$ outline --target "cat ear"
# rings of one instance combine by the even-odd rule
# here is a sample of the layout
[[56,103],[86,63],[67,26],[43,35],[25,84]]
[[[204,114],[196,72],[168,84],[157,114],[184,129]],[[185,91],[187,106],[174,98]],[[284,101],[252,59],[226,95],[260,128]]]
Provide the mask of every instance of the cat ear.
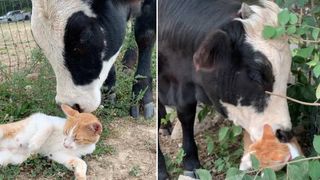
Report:
[[64,112],[67,117],[72,117],[80,113],[76,110],[75,110],[69,106],[65,104],[62,104],[61,107],[62,111]]
[[275,135],[271,126],[267,124],[265,124],[263,128],[263,135],[262,139],[273,137],[275,137]]
[[96,135],[100,135],[102,132],[102,125],[100,123],[96,122],[94,123],[92,123],[88,125],[88,129]]

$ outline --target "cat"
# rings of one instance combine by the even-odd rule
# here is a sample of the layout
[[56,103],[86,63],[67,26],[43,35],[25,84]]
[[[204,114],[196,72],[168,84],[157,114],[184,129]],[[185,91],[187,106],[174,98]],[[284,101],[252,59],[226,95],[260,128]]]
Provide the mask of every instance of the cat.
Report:
[[240,170],[247,170],[252,168],[252,164],[250,156],[254,154],[259,161],[260,168],[270,168],[276,171],[281,170],[285,165],[283,164],[299,156],[303,155],[300,147],[295,137],[288,143],[281,143],[276,136],[273,131],[269,124],[264,125],[263,135],[262,139],[254,143],[251,141],[250,136],[245,130],[243,139],[244,145],[244,154],[241,160]]
[[77,111],[66,105],[61,105],[61,108],[67,117],[67,119],[38,113],[32,115],[22,120],[7,124],[0,125],[0,166],[5,166],[9,164],[20,164],[33,154],[40,154],[49,158],[65,166],[69,169],[74,171],[76,179],[81,180],[85,180],[86,178],[87,165],[81,158],[81,156],[92,153],[95,149],[95,145],[98,141],[102,132],[102,125],[95,115],[88,113],[80,113]]

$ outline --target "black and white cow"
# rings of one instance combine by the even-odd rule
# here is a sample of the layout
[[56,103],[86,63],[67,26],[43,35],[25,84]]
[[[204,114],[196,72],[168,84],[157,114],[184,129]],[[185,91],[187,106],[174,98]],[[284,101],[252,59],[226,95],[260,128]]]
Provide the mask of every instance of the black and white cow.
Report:
[[[164,105],[176,106],[178,117],[182,125],[183,137],[183,149],[186,154],[183,161],[185,174],[192,175],[194,170],[200,168],[196,144],[194,140],[193,129],[197,103],[201,102],[215,106],[216,110],[235,123],[241,126],[250,134],[253,141],[262,138],[263,127],[265,123],[271,125],[274,131],[290,131],[291,125],[287,103],[285,99],[267,95],[264,91],[270,91],[278,94],[285,95],[287,82],[291,64],[291,55],[286,37],[273,40],[267,40],[262,37],[262,32],[265,25],[277,26],[277,15],[280,10],[276,4],[270,1],[262,0],[253,5],[247,5],[235,0],[159,0],[159,109],[158,120],[166,115]],[[169,176],[166,171],[163,155],[159,148],[159,179],[165,179]]]
[[[141,14],[136,20],[135,31],[135,35],[139,50],[139,61],[136,74],[147,77],[134,84],[133,89],[133,94],[138,94],[140,90],[148,89],[145,94],[143,100],[145,107],[145,115],[148,117],[153,116],[152,89],[152,81],[150,69],[151,57],[152,48],[156,38],[156,0],[146,0],[142,2],[138,0],[32,0],[32,13],[31,24],[32,30],[35,40],[41,48],[52,66],[56,76],[57,85],[56,88],[56,102],[67,104],[83,111],[91,112],[97,109],[101,102],[101,94],[100,90],[104,83],[111,88],[115,83],[115,70],[113,66],[121,48],[125,35],[127,20],[137,7],[141,6]],[[131,111],[137,116],[137,107],[133,106]]]

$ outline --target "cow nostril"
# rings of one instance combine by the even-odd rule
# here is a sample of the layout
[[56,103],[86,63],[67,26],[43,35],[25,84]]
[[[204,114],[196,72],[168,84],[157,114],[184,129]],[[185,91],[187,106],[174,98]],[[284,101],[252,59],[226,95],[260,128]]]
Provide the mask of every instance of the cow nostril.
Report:
[[82,110],[79,104],[75,104],[71,107],[74,109],[80,112],[80,113],[83,112],[83,108]]

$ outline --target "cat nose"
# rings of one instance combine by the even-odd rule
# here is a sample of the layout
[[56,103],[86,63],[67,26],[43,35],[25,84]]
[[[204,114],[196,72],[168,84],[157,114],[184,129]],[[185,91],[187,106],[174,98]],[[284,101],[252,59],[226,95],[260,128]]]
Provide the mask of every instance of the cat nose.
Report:
[[65,143],[63,143],[64,147],[68,149],[71,149],[73,147],[69,145],[68,145]]

